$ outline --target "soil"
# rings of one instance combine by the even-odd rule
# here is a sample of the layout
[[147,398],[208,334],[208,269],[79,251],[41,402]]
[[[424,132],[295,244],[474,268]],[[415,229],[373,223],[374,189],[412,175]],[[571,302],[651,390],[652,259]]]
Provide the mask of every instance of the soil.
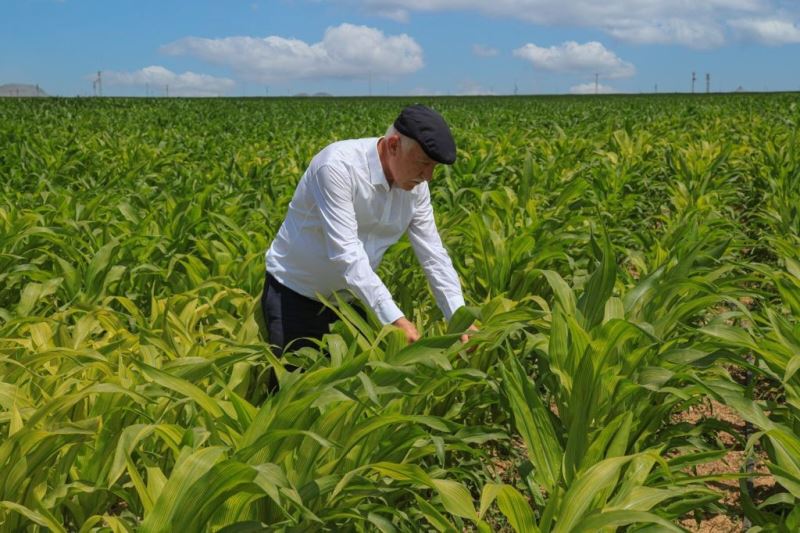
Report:
[[[745,525],[741,503],[741,495],[738,479],[708,482],[709,489],[722,493],[719,503],[727,508],[730,513],[711,516],[699,516],[692,512],[679,521],[680,525],[690,531],[700,533],[723,532],[738,532],[745,531]],[[746,457],[742,447],[733,436],[726,432],[720,431],[717,438],[731,450],[721,459],[694,467],[694,472],[700,476],[742,472],[746,470],[745,465]],[[702,404],[692,407],[673,416],[674,421],[696,424],[705,419],[716,419],[729,423],[739,432],[745,430],[745,422],[730,408],[713,400],[708,400]],[[752,479],[753,497],[757,504],[764,500],[775,489],[776,481],[765,466],[766,454],[757,450],[753,471],[764,475]]]

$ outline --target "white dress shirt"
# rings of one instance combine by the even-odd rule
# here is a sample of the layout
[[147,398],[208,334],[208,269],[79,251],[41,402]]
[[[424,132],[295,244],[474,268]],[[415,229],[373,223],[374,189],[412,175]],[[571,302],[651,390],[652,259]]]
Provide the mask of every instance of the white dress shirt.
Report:
[[435,224],[428,185],[425,181],[410,191],[390,187],[384,174],[377,150],[377,137],[336,142],[326,147],[313,158],[297,187],[284,221],[266,254],[266,270],[280,283],[300,294],[315,300],[318,293],[328,299],[334,292],[349,289],[376,314],[383,324],[388,324],[404,316],[386,287],[375,272],[386,250],[406,232],[433,292],[436,301],[448,321],[464,303],[460,283],[449,256],[443,246]]

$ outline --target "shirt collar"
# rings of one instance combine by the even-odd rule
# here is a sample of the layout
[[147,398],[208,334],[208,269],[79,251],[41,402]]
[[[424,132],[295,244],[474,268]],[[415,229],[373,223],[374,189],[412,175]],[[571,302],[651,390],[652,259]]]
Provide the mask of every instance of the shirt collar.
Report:
[[367,159],[370,175],[370,181],[373,185],[381,187],[388,191],[390,188],[382,167],[377,147],[378,138],[371,145],[367,152]]

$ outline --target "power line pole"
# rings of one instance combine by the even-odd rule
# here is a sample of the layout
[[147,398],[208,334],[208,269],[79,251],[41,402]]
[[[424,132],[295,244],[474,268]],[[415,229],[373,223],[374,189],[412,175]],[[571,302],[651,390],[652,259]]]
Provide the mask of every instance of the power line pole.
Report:
[[165,89],[165,94],[168,99],[169,96],[169,84],[166,84]]
[[599,92],[599,73],[595,73],[595,94],[596,96]]
[[92,82],[93,92],[93,96],[97,97],[98,96],[102,97],[102,86],[101,71],[97,71],[97,76]]
[[706,73],[706,94],[709,94],[710,92],[710,73]]
[[691,92],[693,95],[695,92],[696,72],[694,70],[692,73]]

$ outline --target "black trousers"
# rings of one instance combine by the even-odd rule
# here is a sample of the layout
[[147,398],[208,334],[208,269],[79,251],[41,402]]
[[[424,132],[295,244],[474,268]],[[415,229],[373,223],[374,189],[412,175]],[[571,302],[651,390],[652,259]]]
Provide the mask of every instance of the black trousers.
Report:
[[269,337],[268,342],[277,348],[276,355],[281,356],[286,349],[296,349],[307,346],[315,346],[308,338],[319,339],[325,334],[329,332],[329,325],[336,321],[338,317],[333,311],[317,301],[306,297],[286,287],[277,281],[274,277],[267,273],[264,288],[261,299],[262,310]]

